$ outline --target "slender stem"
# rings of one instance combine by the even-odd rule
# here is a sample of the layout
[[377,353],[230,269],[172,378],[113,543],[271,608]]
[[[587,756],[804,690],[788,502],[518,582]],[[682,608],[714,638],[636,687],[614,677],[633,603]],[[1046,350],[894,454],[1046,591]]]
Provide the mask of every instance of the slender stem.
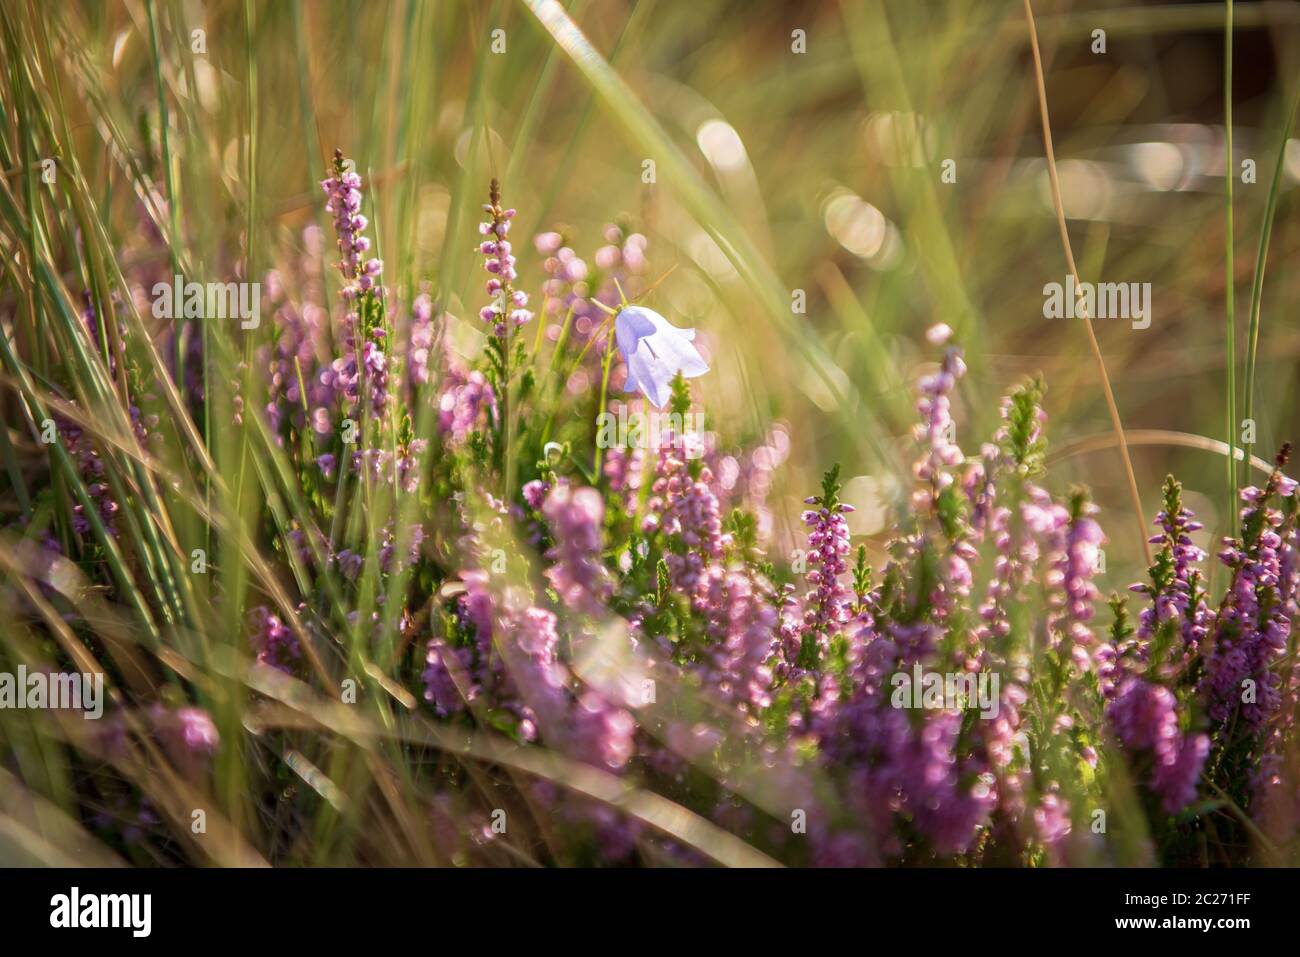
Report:
[[514,425],[512,419],[512,411],[511,392],[513,384],[512,357],[512,336],[514,323],[510,316],[511,304],[508,300],[504,306],[505,334],[502,340],[503,379],[502,402],[503,432],[505,445],[503,457],[504,479],[503,501],[511,502],[515,477],[515,464],[513,451],[514,437]]
[[[597,412],[597,417],[606,411],[607,391],[612,366],[613,348],[612,336],[606,336],[606,345],[603,366],[599,401]],[[603,450],[597,440],[593,462],[593,476],[595,481],[599,482],[602,466]]]
[[[1070,272],[1074,279],[1076,288],[1082,288],[1072,251],[1061,195],[1054,154],[1041,53],[1030,0],[1023,1],[1030,36],[1041,117],[1048,176],[1061,239]],[[1076,307],[1079,315],[1083,318],[1091,349],[1097,365],[1104,396],[1121,456],[1137,525],[1138,536],[1147,564],[1151,564],[1152,558],[1147,538],[1145,518],[1123,427],[1103,358],[1090,317],[1080,302]]]
[[1287,149],[1294,126],[1296,113],[1300,106],[1300,79],[1298,79],[1285,118],[1283,133],[1278,146],[1278,151],[1260,233],[1253,281],[1248,333],[1248,349],[1245,379],[1245,394],[1244,415],[1247,420],[1254,420],[1254,398],[1257,352],[1262,300],[1262,289],[1270,238],[1279,196]]
[[[180,274],[180,268],[176,246],[180,240],[176,191],[170,147],[169,116],[163,80],[161,74],[161,56],[153,0],[149,0],[145,4],[150,33],[150,39],[159,112],[159,130],[162,162],[164,169],[164,179],[167,192],[169,231],[169,251],[174,274]],[[176,382],[183,382],[184,353],[181,332],[181,326],[178,316],[174,333],[174,345],[176,352]]]
[[1235,460],[1236,431],[1237,427],[1236,388],[1235,298],[1234,281],[1233,170],[1232,122],[1233,1],[1227,0],[1225,7],[1224,50],[1225,64],[1224,68],[1225,212],[1225,300],[1227,324],[1227,441],[1230,451],[1227,461],[1228,491],[1228,506],[1227,515],[1231,533],[1235,535],[1237,530],[1237,466]]

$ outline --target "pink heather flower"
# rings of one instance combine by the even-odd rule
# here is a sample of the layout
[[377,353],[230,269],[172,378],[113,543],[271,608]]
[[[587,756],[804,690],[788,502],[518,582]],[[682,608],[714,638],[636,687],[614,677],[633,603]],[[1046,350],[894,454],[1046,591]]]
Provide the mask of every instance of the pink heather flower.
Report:
[[[453,649],[442,640],[436,638],[427,643],[426,666],[422,676],[425,685],[424,698],[433,705],[436,713],[441,717],[446,717],[464,710],[466,702],[457,682],[457,677],[468,684],[472,651],[468,648]],[[471,687],[468,697],[472,700],[478,688]]]
[[489,219],[479,224],[479,233],[485,237],[477,249],[484,258],[483,267],[490,275],[485,288],[492,301],[480,311],[480,318],[493,326],[493,334],[498,337],[506,337],[510,327],[523,325],[532,320],[533,314],[524,307],[528,301],[527,294],[513,287],[517,278],[516,261],[508,236],[511,220],[515,215],[515,209],[506,209],[501,206],[498,180],[492,179],[490,190],[490,202],[482,207]]
[[606,449],[602,467],[602,470],[612,496],[621,502],[624,509],[630,513],[635,511],[636,502],[643,482],[643,475],[646,453],[644,449],[637,447],[627,449],[619,447]]
[[633,738],[636,726],[632,716],[625,710],[612,706],[599,694],[590,691],[581,695],[573,708],[572,727],[572,751],[594,765],[609,770],[621,770],[635,753]]
[[[1272,666],[1285,655],[1296,604],[1295,550],[1298,544],[1293,523],[1280,533],[1285,521],[1282,511],[1269,505],[1274,495],[1288,488],[1293,494],[1295,485],[1283,476],[1278,466],[1264,489],[1250,488],[1241,490],[1243,539],[1227,539],[1220,558],[1232,571],[1231,583],[1214,631],[1213,645],[1200,686],[1208,701],[1208,714],[1217,723],[1227,723],[1237,711],[1252,730],[1262,728],[1281,705],[1281,679]],[[1247,688],[1253,688],[1254,695],[1246,695]]]
[[564,482],[550,492],[542,506],[542,511],[550,525],[555,544],[546,555],[552,564],[546,575],[558,594],[562,605],[590,615],[600,614],[604,601],[612,589],[608,572],[600,561],[604,508],[604,502],[599,492],[589,487],[574,488]]
[[369,243],[361,234],[369,223],[360,210],[362,201],[361,178],[356,172],[347,170],[341,151],[336,150],[334,160],[334,175],[321,182],[321,187],[328,197],[325,209],[333,215],[340,253],[339,269],[346,283],[355,290],[352,286],[362,273],[361,256],[369,247]]
[[696,596],[707,564],[720,560],[730,539],[723,531],[720,502],[710,486],[712,475],[707,466],[701,468],[698,478],[693,478],[684,452],[671,434],[663,436],[647,510],[649,514],[643,531],[652,532],[656,523],[664,535],[679,542],[682,547],[671,549],[664,557],[673,585],[689,596]]
[[939,323],[928,328],[925,335],[927,340],[930,344],[938,346],[946,344],[952,336],[953,330],[947,324]]
[[1113,700],[1107,705],[1106,715],[1122,745],[1128,750],[1149,756],[1153,763],[1149,781],[1152,791],[1158,795],[1166,812],[1175,813],[1194,800],[1201,771],[1209,751],[1209,738],[1204,734],[1185,735],[1179,728],[1176,699],[1171,690],[1136,677],[1128,677],[1121,684]]
[[[635,233],[626,236],[621,228],[610,224],[604,231],[605,246],[587,262],[566,245],[559,233],[541,233],[534,240],[539,252],[544,256],[543,269],[548,277],[543,284],[549,322],[545,333],[552,342],[558,340],[566,316],[571,315],[568,325],[570,340],[579,347],[605,336],[607,317],[598,304],[615,309],[622,304],[620,288],[629,296],[635,296],[641,284],[641,274],[646,268],[645,236]],[[596,340],[597,348],[587,349],[590,363],[600,363],[605,346]],[[583,375],[575,375],[569,384],[570,391],[581,391]],[[615,370],[615,388],[618,374]]]
[[209,761],[220,747],[220,736],[210,715],[205,710],[195,707],[185,707],[172,711],[160,704],[154,704],[149,710],[149,716],[154,732],[172,763],[183,773],[192,780],[198,779],[207,769]]
[[1071,833],[1071,825],[1068,802],[1055,789],[1043,794],[1033,813],[1033,819],[1038,839],[1050,850],[1055,849]]
[[805,634],[830,635],[848,618],[847,605],[852,595],[841,579],[848,568],[847,558],[850,550],[850,536],[845,516],[854,510],[852,506],[837,501],[828,507],[815,498],[809,498],[804,504],[817,504],[821,507],[804,511],[801,517],[808,529],[807,581],[813,588],[805,599],[806,609],[804,623]]
[[375,282],[382,270],[382,262],[374,257],[362,263],[362,256],[370,249],[370,241],[361,234],[369,223],[360,212],[362,197],[360,175],[348,170],[341,151],[335,150],[334,175],[321,182],[321,186],[328,197],[326,209],[333,214],[340,257],[338,267],[345,283],[340,294],[348,310],[344,318],[342,339],[343,355],[332,363],[332,381],[347,410],[360,400],[360,384],[365,381],[372,410],[377,416],[382,415],[387,402],[387,362],[383,347],[385,333],[381,326],[371,329],[365,342],[359,343],[361,316],[357,304],[363,296],[382,296],[383,289]]
[[922,454],[912,468],[917,485],[912,497],[912,505],[916,511],[923,514],[933,509],[940,493],[955,482],[952,470],[963,462],[964,456],[954,437],[955,431],[950,411],[950,394],[966,369],[959,348],[948,348],[939,372],[924,376],[918,384],[919,397],[915,406],[923,421],[913,428],[913,435],[922,447]]
[[412,312],[407,351],[407,366],[406,375],[409,386],[413,389],[426,384],[430,381],[429,369],[430,351],[433,345],[432,301],[426,293],[421,293],[412,304]]
[[1066,526],[1060,554],[1046,578],[1046,583],[1051,591],[1048,604],[1053,610],[1049,615],[1048,625],[1056,644],[1066,646],[1076,666],[1082,673],[1094,668],[1093,656],[1097,643],[1096,636],[1089,624],[1095,613],[1094,604],[1098,597],[1098,591],[1092,580],[1097,570],[1100,546],[1105,540],[1101,528],[1087,513],[1096,511],[1094,506],[1082,501],[1079,506],[1080,514]]
[[540,254],[544,255],[552,255],[561,247],[563,240],[561,234],[557,232],[544,232],[534,236],[534,241],[535,247]]
[[253,610],[250,617],[253,629],[253,633],[250,640],[258,662],[286,672],[292,671],[294,662],[301,657],[302,651],[298,640],[289,627],[285,624],[265,606],[259,606]]
[[192,707],[186,707],[177,710],[174,715],[177,726],[177,737],[181,744],[191,753],[210,755],[217,751],[220,741],[220,736],[209,714],[203,709]]
[[[1109,663],[1110,691],[1119,673],[1130,664],[1127,659],[1132,658],[1146,669],[1153,667],[1152,676],[1156,678],[1175,678],[1192,664],[1215,623],[1216,611],[1207,605],[1202,587],[1204,572],[1198,567],[1207,555],[1193,543],[1191,535],[1202,528],[1189,509],[1182,506],[1180,485],[1169,475],[1164,486],[1165,507],[1155,518],[1162,531],[1149,542],[1161,546],[1150,571],[1151,582],[1131,585],[1130,590],[1150,597],[1152,603],[1141,610],[1136,635],[1122,647],[1114,648]],[[1181,640],[1180,645],[1166,649],[1163,661],[1149,661],[1152,640],[1165,622],[1172,622]]]
[[709,567],[701,591],[701,604],[706,609],[709,631],[717,641],[713,654],[714,683],[721,694],[754,711],[767,707],[771,701],[770,691],[772,673],[766,662],[770,655],[777,624],[777,612],[770,595],[770,586],[739,570],[725,570],[717,563]]
[[437,402],[439,431],[453,447],[461,446],[467,441],[471,433],[483,430],[488,422],[496,423],[499,413],[495,392],[482,373],[477,370],[467,371],[447,350],[445,357],[446,368]]
[[[111,493],[108,483],[104,479],[106,466],[88,438],[80,427],[58,418],[58,430],[65,447],[77,465],[78,471],[86,484],[86,489],[105,532],[111,537],[117,538],[115,518],[119,508]],[[88,536],[94,526],[86,514],[84,506],[79,502],[73,506],[73,532],[80,536]]]

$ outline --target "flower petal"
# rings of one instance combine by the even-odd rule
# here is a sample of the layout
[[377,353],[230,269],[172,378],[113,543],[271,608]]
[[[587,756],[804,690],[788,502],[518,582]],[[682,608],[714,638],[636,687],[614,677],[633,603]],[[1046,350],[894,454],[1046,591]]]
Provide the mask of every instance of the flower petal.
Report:
[[692,378],[708,372],[709,367],[691,341],[681,336],[677,330],[669,326],[670,331],[660,331],[642,340],[640,349],[650,348],[674,373],[680,370],[684,378]]
[[615,316],[615,336],[617,345],[625,361],[629,360],[631,355],[635,353],[640,339],[654,333],[658,328],[651,317],[660,318],[654,313],[641,307],[632,306],[622,310]]
[[643,311],[654,325],[656,332],[667,332],[683,338],[689,341],[693,341],[695,337],[695,328],[682,329],[673,325],[661,315],[651,310],[643,309]]
[[628,361],[628,373],[629,381],[635,379],[637,389],[657,408],[663,408],[671,394],[670,383],[676,372],[650,352],[643,342]]
[[620,311],[615,318],[615,337],[628,369],[624,388],[626,392],[640,391],[656,407],[663,407],[671,393],[671,381],[679,371],[687,379],[709,372],[707,364],[692,343],[695,329],[678,329],[653,310],[638,306],[629,306]]

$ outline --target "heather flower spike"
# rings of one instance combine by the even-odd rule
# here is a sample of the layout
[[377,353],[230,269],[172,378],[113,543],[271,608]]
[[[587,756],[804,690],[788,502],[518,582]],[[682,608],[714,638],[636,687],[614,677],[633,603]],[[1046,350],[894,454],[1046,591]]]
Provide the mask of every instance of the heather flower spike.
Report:
[[684,378],[693,378],[708,373],[709,367],[694,345],[695,329],[679,329],[655,311],[629,303],[619,286],[621,305],[617,312],[597,301],[598,306],[614,316],[615,341],[627,367],[627,375],[624,391],[628,393],[641,392],[656,408],[662,408],[670,398],[672,381],[679,371]]

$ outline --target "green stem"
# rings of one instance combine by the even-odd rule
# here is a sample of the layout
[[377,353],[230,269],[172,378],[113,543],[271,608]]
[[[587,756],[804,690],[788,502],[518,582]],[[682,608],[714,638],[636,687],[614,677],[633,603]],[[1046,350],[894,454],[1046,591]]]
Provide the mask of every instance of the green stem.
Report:
[[1225,297],[1227,321],[1227,443],[1230,451],[1227,460],[1228,494],[1228,517],[1230,532],[1235,535],[1237,528],[1237,486],[1236,441],[1237,418],[1236,401],[1236,364],[1234,298],[1233,160],[1232,119],[1233,1],[1226,0],[1224,43],[1225,65],[1224,71],[1225,179]]
[[[602,374],[599,404],[597,410],[598,416],[605,411],[606,407],[608,383],[612,366],[613,348],[612,335],[607,337]],[[595,450],[593,464],[593,478],[598,482],[601,475],[603,450],[597,440]]]
[[[1300,79],[1298,79],[1286,114],[1283,133],[1279,145],[1260,233],[1253,281],[1248,334],[1248,350],[1245,383],[1244,413],[1247,420],[1254,420],[1254,399],[1257,352],[1264,276],[1271,232],[1275,216],[1287,149],[1294,126],[1296,112],[1300,107]],[[1248,457],[1243,457],[1243,468],[1248,475],[1250,466]]]

